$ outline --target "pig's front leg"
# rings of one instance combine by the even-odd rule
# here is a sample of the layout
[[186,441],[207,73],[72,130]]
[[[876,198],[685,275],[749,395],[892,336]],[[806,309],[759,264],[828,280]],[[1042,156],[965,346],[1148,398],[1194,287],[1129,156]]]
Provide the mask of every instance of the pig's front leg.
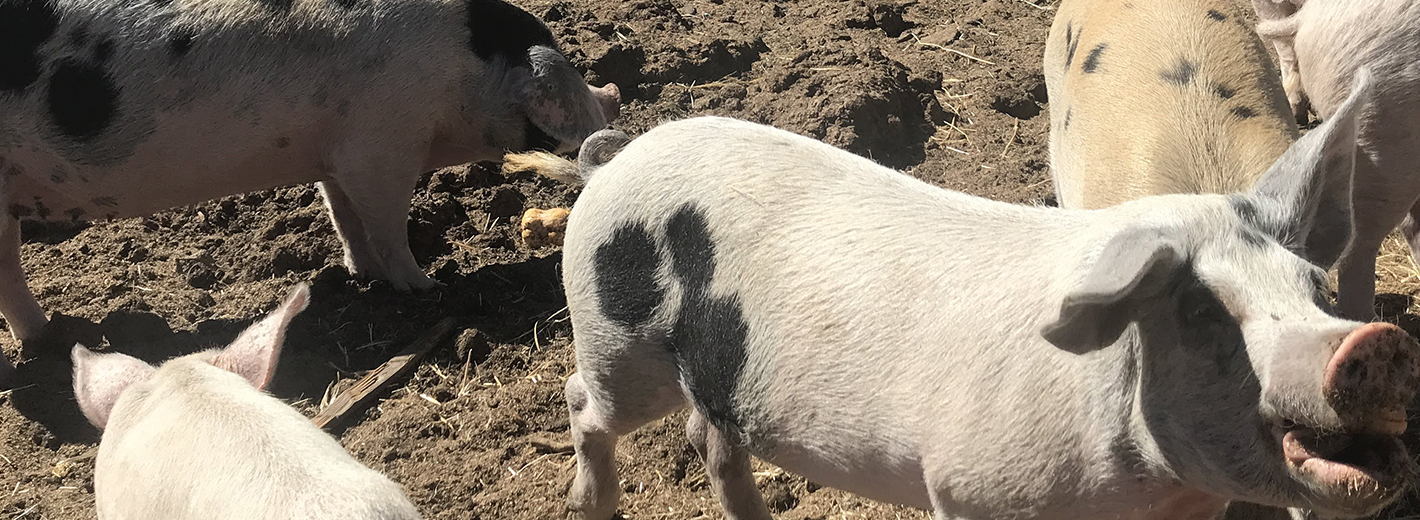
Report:
[[[345,264],[354,276],[386,279],[397,289],[403,291],[428,288],[437,284],[419,266],[409,248],[407,226],[411,197],[426,158],[416,153],[377,153],[385,150],[363,143],[354,143],[332,161],[335,168],[332,178],[323,182],[321,188],[332,218],[346,251]],[[426,144],[405,146],[404,150],[427,150]]]

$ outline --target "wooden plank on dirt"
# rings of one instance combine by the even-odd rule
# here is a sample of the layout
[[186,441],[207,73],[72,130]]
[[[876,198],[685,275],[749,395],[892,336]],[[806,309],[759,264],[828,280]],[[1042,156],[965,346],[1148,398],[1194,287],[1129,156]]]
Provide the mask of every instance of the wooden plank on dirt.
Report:
[[451,318],[445,318],[435,325],[433,329],[395,356],[359,380],[350,388],[335,397],[313,417],[312,421],[317,427],[324,428],[329,424],[342,422],[345,418],[364,409],[375,400],[382,388],[391,381],[404,378],[410,375],[424,356],[453,332],[455,320]]

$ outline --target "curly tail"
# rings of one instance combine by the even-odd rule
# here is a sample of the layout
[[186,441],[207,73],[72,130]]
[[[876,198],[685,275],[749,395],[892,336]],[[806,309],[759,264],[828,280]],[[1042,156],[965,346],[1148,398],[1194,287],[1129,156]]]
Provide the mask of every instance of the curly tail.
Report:
[[609,161],[631,141],[628,135],[618,130],[606,129],[597,132],[585,139],[580,149],[576,163],[553,154],[541,151],[505,155],[502,170],[505,174],[514,172],[531,171],[562,182],[574,185],[581,185],[589,180],[594,172]]

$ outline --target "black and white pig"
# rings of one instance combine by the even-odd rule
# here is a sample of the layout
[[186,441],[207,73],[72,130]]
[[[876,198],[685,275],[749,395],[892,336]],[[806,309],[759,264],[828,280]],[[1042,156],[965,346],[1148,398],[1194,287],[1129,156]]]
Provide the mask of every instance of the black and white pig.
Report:
[[1018,206],[939,189],[865,159],[789,132],[731,119],[700,118],[665,124],[640,137],[598,169],[550,165],[556,175],[576,170],[588,180],[567,221],[563,273],[575,339],[578,371],[565,383],[578,470],[568,500],[575,519],[606,520],[617,510],[619,491],[614,452],[619,435],[690,405],[689,434],[729,519],[770,519],[750,472],[750,453],[821,483],[875,499],[933,510],[935,519],[1214,519],[1232,499],[1282,506],[1305,505],[1336,516],[1365,516],[1390,502],[1406,487],[1413,466],[1399,440],[1420,369],[1416,342],[1394,324],[1353,322],[1333,316],[1326,299],[1326,273],[1295,253],[1317,213],[1349,210],[1349,200],[1316,189],[1352,175],[1356,113],[1370,87],[1362,82],[1334,118],[1293,145],[1249,193],[1151,196],[1097,211]]
[[[433,286],[408,247],[406,228],[411,195],[421,173],[434,168],[473,161],[496,160],[508,150],[570,150],[619,114],[618,87],[589,88],[559,50],[549,29],[537,18],[501,0],[0,0],[0,209],[0,310],[16,338],[36,338],[48,320],[27,287],[20,263],[18,219],[77,220],[134,217],[232,194],[317,181],[345,249],[344,263],[354,275],[388,280],[400,290]],[[0,379],[11,366],[0,355]]]
[[285,403],[261,391],[274,373],[286,330],[292,318],[307,306],[309,291],[304,285],[296,287],[276,310],[247,329],[229,346],[177,358],[155,367],[121,353],[96,354],[81,346],[73,347],[75,393],[82,411],[91,422],[104,430],[95,466],[94,489],[99,520],[148,519],[189,520],[234,519],[417,520],[419,515],[398,484],[353,459],[338,442]]

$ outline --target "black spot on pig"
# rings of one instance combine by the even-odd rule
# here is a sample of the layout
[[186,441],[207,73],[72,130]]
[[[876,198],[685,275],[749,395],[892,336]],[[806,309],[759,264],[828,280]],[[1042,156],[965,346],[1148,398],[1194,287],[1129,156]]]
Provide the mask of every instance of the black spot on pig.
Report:
[[1197,70],[1197,64],[1184,58],[1180,57],[1173,67],[1160,73],[1161,77],[1168,82],[1180,86],[1188,85],[1192,80]]
[[1227,20],[1227,16],[1219,11],[1210,9],[1207,12],[1208,19],[1209,18],[1216,21],[1223,21]]
[[9,208],[11,216],[15,218],[20,218],[27,217],[33,214],[34,210],[31,207],[16,203],[12,203]]
[[544,131],[529,119],[525,118],[524,129],[524,150],[540,150],[555,151],[559,146],[559,141]]
[[1088,73],[1094,73],[1098,67],[1100,58],[1102,54],[1107,48],[1107,43],[1100,43],[1093,48],[1083,61],[1082,68],[1083,72]]
[[489,60],[499,55],[508,63],[514,65],[527,65],[527,49],[539,45],[557,49],[556,41],[548,27],[532,14],[501,0],[468,0],[466,25],[470,31],[470,48],[480,59]]
[[1216,84],[1214,87],[1214,92],[1220,99],[1231,99],[1235,95],[1235,91],[1230,87],[1224,84]]
[[1256,116],[1255,111],[1250,108],[1242,106],[1231,108],[1231,113],[1241,119],[1249,119]]
[[59,16],[47,0],[0,0],[0,92],[14,92],[26,89],[40,78],[42,70],[42,58],[39,53],[40,47],[52,37],[57,28]]
[[1254,247],[1260,248],[1265,246],[1268,242],[1268,236],[1251,226],[1242,226],[1238,229],[1240,238],[1246,243]]
[[1071,65],[1079,43],[1080,32],[1073,32],[1073,27],[1072,23],[1067,23],[1067,30],[1066,39],[1067,53],[1065,65],[1067,70]]
[[50,114],[55,124],[64,135],[81,140],[91,139],[99,134],[111,124],[118,111],[118,89],[109,76],[98,66],[82,63],[72,59],[65,59],[59,61],[50,79],[47,101]]
[[170,55],[176,58],[184,56],[192,47],[195,35],[192,29],[179,27],[174,29],[168,36],[168,47]]
[[103,207],[113,207],[118,205],[118,202],[116,198],[112,196],[93,197],[90,202],[96,206]]
[[682,287],[682,300],[678,317],[669,338],[670,345],[687,387],[697,406],[712,424],[722,431],[735,435],[740,432],[734,394],[746,363],[748,326],[744,319],[740,301],[736,295],[716,297],[710,294],[710,284],[716,270],[715,247],[705,215],[687,204],[672,215],[667,224],[666,238],[671,257],[672,271]]
[[662,302],[666,294],[657,279],[657,272],[661,262],[660,254],[654,239],[648,230],[641,224],[626,224],[615,230],[609,240],[598,247],[594,256],[594,268],[596,275],[597,297],[602,314],[623,327],[634,329],[643,325]]
[[99,41],[95,46],[93,50],[93,60],[97,63],[101,64],[109,59],[112,55],[114,48],[114,43],[112,39],[104,38]]
[[81,47],[86,44],[88,37],[87,27],[81,24],[73,28],[70,33],[70,41],[73,46],[77,47]]

